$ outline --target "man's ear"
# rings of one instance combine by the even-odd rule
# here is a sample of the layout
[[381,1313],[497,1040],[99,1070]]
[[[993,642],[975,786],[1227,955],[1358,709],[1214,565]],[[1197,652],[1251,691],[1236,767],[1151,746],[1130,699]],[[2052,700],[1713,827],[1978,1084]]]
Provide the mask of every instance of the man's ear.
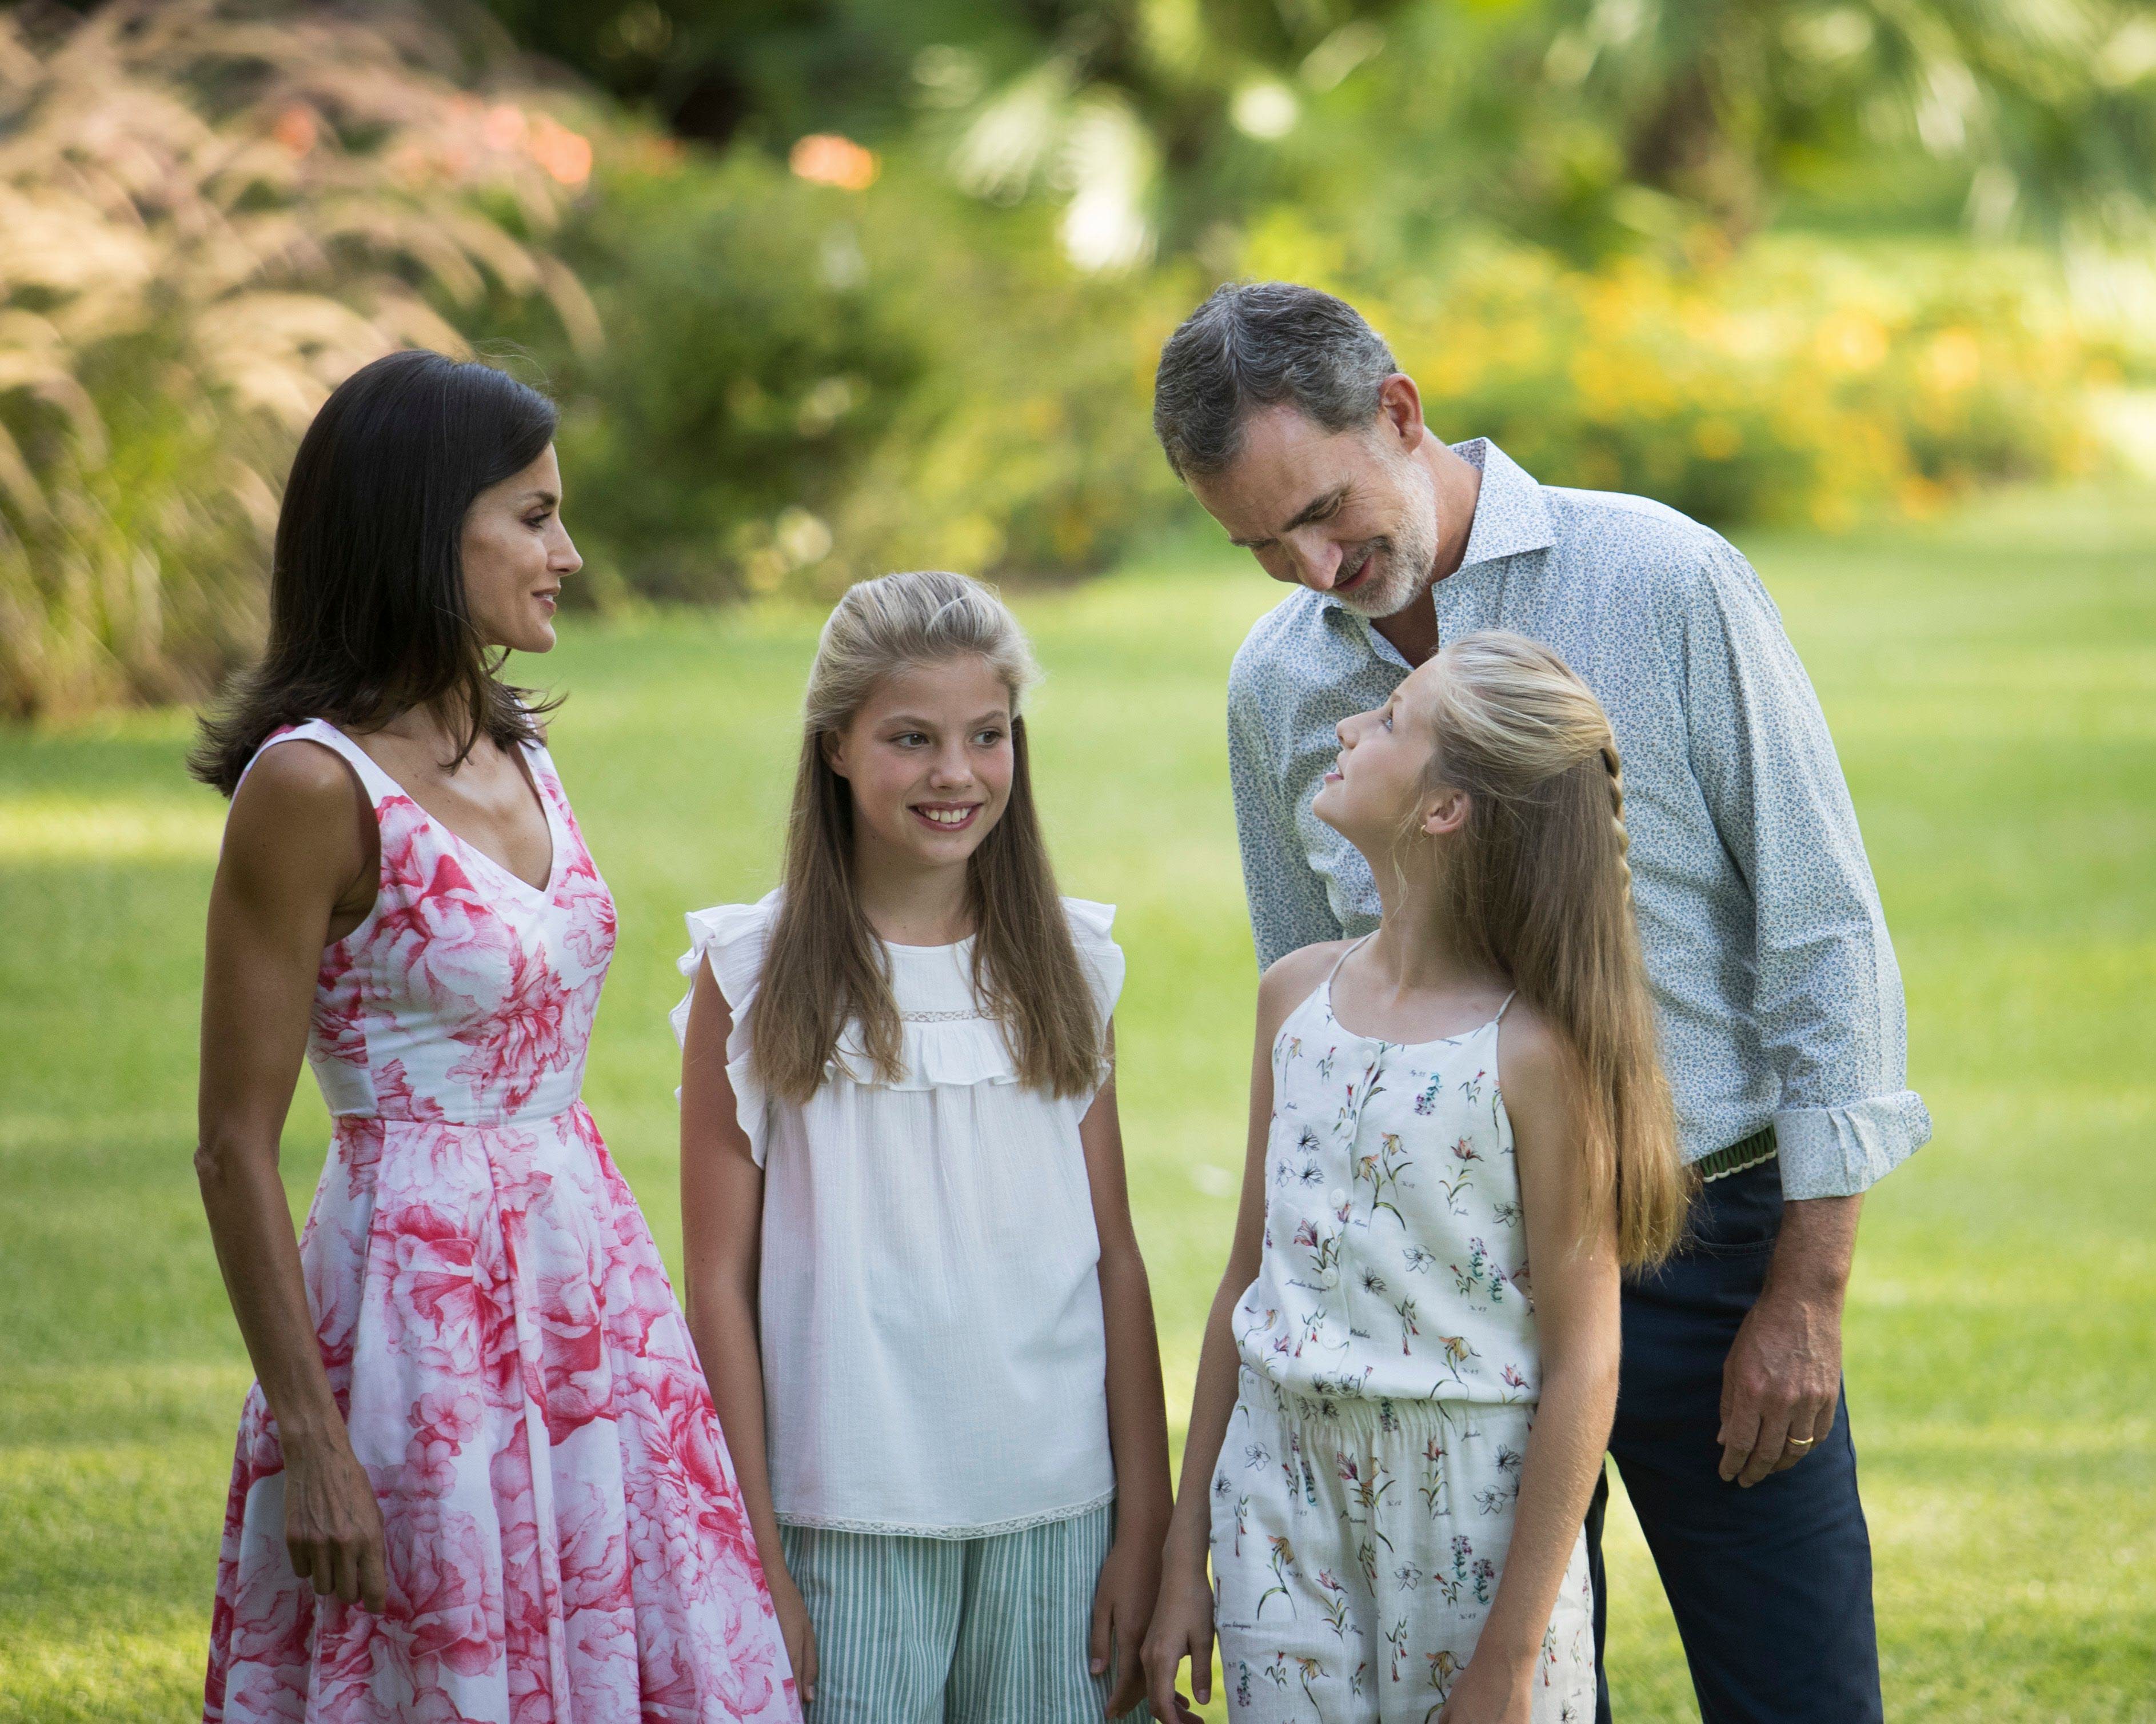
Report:
[[1433,793],[1424,801],[1419,822],[1420,829],[1426,835],[1437,836],[1452,834],[1463,829],[1471,814],[1471,799],[1466,792],[1446,786]]
[[1396,440],[1403,453],[1413,453],[1429,434],[1424,420],[1419,390],[1414,381],[1404,373],[1394,372],[1379,385],[1379,413],[1384,428]]

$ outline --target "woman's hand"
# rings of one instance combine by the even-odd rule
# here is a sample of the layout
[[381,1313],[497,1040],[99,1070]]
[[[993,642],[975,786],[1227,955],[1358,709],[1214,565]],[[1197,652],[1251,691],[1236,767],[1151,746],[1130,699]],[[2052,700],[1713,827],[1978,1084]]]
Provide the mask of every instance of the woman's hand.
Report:
[[1112,1543],[1096,1583],[1090,1639],[1091,1668],[1094,1675],[1109,1674],[1111,1689],[1103,1715],[1111,1719],[1125,1714],[1146,1697],[1140,1649],[1158,1594],[1160,1575],[1158,1547],[1152,1540],[1119,1537]]
[[818,1670],[818,1653],[814,1629],[800,1592],[783,1569],[767,1569],[767,1580],[794,1677],[798,1697],[804,1706],[814,1699]]
[[1503,1657],[1473,1655],[1456,1680],[1434,1724],[1529,1724],[1536,1660],[1532,1655],[1523,1661]]
[[372,1614],[382,1614],[388,1602],[383,1525],[379,1506],[367,1474],[354,1453],[342,1426],[320,1442],[285,1444],[285,1532],[288,1552],[296,1573],[321,1595],[332,1594]]
[[1201,1724],[1188,1702],[1176,1691],[1180,1666],[1186,1657],[1191,1661],[1193,1691],[1197,1705],[1209,1705],[1214,1639],[1214,1603],[1202,1553],[1195,1562],[1170,1562],[1162,1575],[1158,1601],[1143,1643],[1142,1659],[1147,1686],[1147,1694],[1155,1719],[1164,1724]]

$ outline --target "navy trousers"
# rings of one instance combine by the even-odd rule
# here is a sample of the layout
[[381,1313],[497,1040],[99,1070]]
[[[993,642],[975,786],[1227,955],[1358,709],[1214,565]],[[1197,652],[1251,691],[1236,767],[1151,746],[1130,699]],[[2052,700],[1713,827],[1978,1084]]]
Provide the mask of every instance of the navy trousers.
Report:
[[[1609,1446],[1653,1556],[1685,1648],[1704,1724],[1879,1724],[1882,1716],[1871,1590],[1871,1560],[1845,1396],[1829,1436],[1799,1464],[1746,1490],[1718,1476],[1722,1366],[1742,1321],[1762,1289],[1783,1208],[1777,1163],[1771,1162],[1705,1183],[1695,1205],[1688,1244],[1659,1270],[1625,1287],[1620,1393]],[[1609,1684],[1600,1670],[1606,1619],[1601,1536],[1607,1496],[1606,1476],[1590,1507],[1587,1531],[1594,1594],[1599,1724],[1611,1724]]]

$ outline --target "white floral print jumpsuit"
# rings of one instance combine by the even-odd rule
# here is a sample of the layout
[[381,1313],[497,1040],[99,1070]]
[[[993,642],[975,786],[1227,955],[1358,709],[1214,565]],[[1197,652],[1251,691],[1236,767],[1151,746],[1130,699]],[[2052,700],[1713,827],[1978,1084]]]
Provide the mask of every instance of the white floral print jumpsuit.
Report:
[[[1496,1081],[1499,1016],[1469,1034],[1419,1045],[1383,1042],[1346,1030],[1332,1014],[1330,975],[1286,1020],[1275,1042],[1263,1259],[1232,1320],[1241,1363],[1239,1398],[1212,1481],[1211,1522],[1218,1634],[1232,1718],[1239,1724],[1423,1724],[1435,1716],[1472,1653],[1504,1562],[1539,1383],[1539,1356],[1511,1127]],[[1595,1712],[1591,1593],[1584,1536],[1576,1545],[1536,1668],[1534,1724],[1584,1724]]]

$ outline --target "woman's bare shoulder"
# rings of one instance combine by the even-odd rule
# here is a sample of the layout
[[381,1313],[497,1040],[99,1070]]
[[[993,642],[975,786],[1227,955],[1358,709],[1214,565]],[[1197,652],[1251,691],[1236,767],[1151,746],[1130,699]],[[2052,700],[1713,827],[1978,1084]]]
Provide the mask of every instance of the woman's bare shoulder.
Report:
[[350,766],[326,745],[299,737],[268,748],[254,761],[233,797],[222,849],[227,865],[238,868],[248,877],[318,877],[341,886],[364,863],[362,818],[367,798]]

